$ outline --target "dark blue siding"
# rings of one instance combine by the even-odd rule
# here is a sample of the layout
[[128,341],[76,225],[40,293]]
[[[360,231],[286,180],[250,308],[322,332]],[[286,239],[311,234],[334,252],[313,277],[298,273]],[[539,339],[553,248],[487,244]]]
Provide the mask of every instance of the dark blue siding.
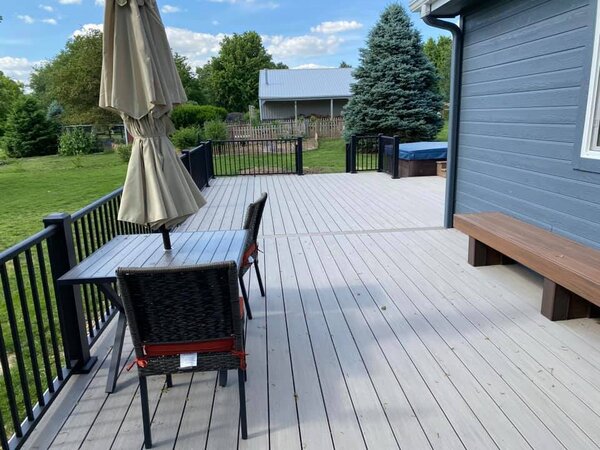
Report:
[[600,249],[600,173],[576,170],[573,165],[574,155],[578,154],[582,130],[581,117],[587,95],[597,0],[494,0],[463,16],[465,38],[456,206],[458,212],[500,211]]

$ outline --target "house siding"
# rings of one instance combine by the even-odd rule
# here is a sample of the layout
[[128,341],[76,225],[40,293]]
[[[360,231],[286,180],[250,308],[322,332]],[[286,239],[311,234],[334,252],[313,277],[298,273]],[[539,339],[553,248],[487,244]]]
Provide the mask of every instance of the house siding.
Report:
[[[268,120],[293,119],[295,115],[294,106],[294,101],[272,101],[266,100],[262,102],[261,111],[261,120]],[[309,116],[313,115],[326,117],[330,117],[330,99],[325,100],[298,100],[298,116]],[[334,117],[341,116],[343,108],[348,100],[344,99],[334,99]]]
[[464,47],[457,170],[456,212],[500,211],[596,248],[600,248],[600,173],[575,170],[573,163],[579,153],[583,126],[581,118],[586,103],[597,4],[597,0],[493,0],[463,15]]

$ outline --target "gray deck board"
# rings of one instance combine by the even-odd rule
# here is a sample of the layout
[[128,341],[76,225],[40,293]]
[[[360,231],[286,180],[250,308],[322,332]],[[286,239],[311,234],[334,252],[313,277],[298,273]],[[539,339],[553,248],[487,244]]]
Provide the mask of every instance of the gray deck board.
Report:
[[[466,263],[467,239],[457,231],[441,229],[444,180],[432,177],[392,180],[384,174],[369,173],[354,175],[342,174],[219,178],[204,192],[209,204],[180,227],[180,231],[215,230],[210,240],[190,243],[186,250],[166,256],[159,242],[131,254],[131,262],[155,265],[169,257],[172,263],[208,260],[214,255],[227,255],[235,243],[219,230],[240,229],[246,206],[264,191],[270,192],[261,232],[260,263],[268,295],[262,299],[252,270],[246,277],[255,320],[247,321],[248,380],[246,384],[249,439],[243,442],[239,436],[237,373],[230,372],[227,387],[219,388],[215,372],[174,376],[174,386],[167,390],[163,376],[148,379],[155,448],[207,449],[350,449],[373,448],[443,449],[598,448],[600,441],[600,326],[593,318],[551,323],[539,313],[541,286],[539,277],[520,266],[471,267]],[[104,393],[114,323],[92,348],[99,361],[91,374],[72,377],[23,448],[141,449],[142,445],[141,415],[136,372],[122,369],[115,394]],[[173,233],[173,241],[192,238],[184,233]],[[123,354],[131,356],[131,343],[127,338]],[[110,267],[110,248],[102,260]]]

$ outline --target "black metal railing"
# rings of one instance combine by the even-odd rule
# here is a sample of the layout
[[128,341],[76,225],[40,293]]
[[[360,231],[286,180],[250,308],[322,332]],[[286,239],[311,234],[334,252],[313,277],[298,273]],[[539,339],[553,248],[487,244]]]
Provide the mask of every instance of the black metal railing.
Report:
[[302,138],[292,139],[246,140],[228,141],[212,141],[212,148],[214,176],[252,175],[273,174],[303,174],[303,145]]
[[[4,449],[13,449],[21,445],[71,373],[86,373],[95,359],[90,357],[90,348],[117,311],[100,290],[91,286],[79,287],[57,285],[56,280],[78,263],[117,235],[151,232],[147,227],[119,221],[118,216],[122,193],[121,187],[73,214],[53,214],[44,218],[45,229],[0,253],[0,361],[0,446]],[[213,176],[210,143],[204,143],[197,148],[182,155],[182,161],[201,190]]]
[[360,136],[352,135],[350,141],[346,145],[346,171],[352,173],[356,173],[360,171],[376,171],[389,173],[394,178],[398,178],[398,152],[400,140],[397,136],[391,137],[380,134],[375,136]]
[[0,380],[0,442],[3,448],[13,448],[29,431],[65,380],[70,370],[69,362],[66,358],[62,338],[59,307],[52,281],[48,242],[54,238],[58,227],[50,226],[0,254],[0,281],[3,299],[0,317],[0,366],[3,374]]
[[201,189],[210,186],[210,179],[214,178],[214,172],[212,152],[212,144],[212,141],[203,142],[197,147],[191,150],[182,151],[181,159],[197,186]]

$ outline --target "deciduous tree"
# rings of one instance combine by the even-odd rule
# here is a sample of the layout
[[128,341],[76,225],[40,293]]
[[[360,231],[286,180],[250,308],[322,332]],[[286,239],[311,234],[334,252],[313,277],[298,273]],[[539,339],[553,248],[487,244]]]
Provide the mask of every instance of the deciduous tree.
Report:
[[219,54],[210,60],[210,78],[216,104],[225,108],[229,111],[246,111],[249,105],[258,106],[258,86],[259,70],[264,69],[288,68],[283,63],[273,63],[272,57],[264,48],[261,37],[255,31],[249,31],[242,34],[234,34],[223,39]]
[[429,38],[424,45],[424,51],[427,56],[434,65],[436,69],[439,78],[438,85],[439,91],[445,102],[449,102],[450,86],[451,71],[452,39],[447,36],[439,36],[436,40]]

